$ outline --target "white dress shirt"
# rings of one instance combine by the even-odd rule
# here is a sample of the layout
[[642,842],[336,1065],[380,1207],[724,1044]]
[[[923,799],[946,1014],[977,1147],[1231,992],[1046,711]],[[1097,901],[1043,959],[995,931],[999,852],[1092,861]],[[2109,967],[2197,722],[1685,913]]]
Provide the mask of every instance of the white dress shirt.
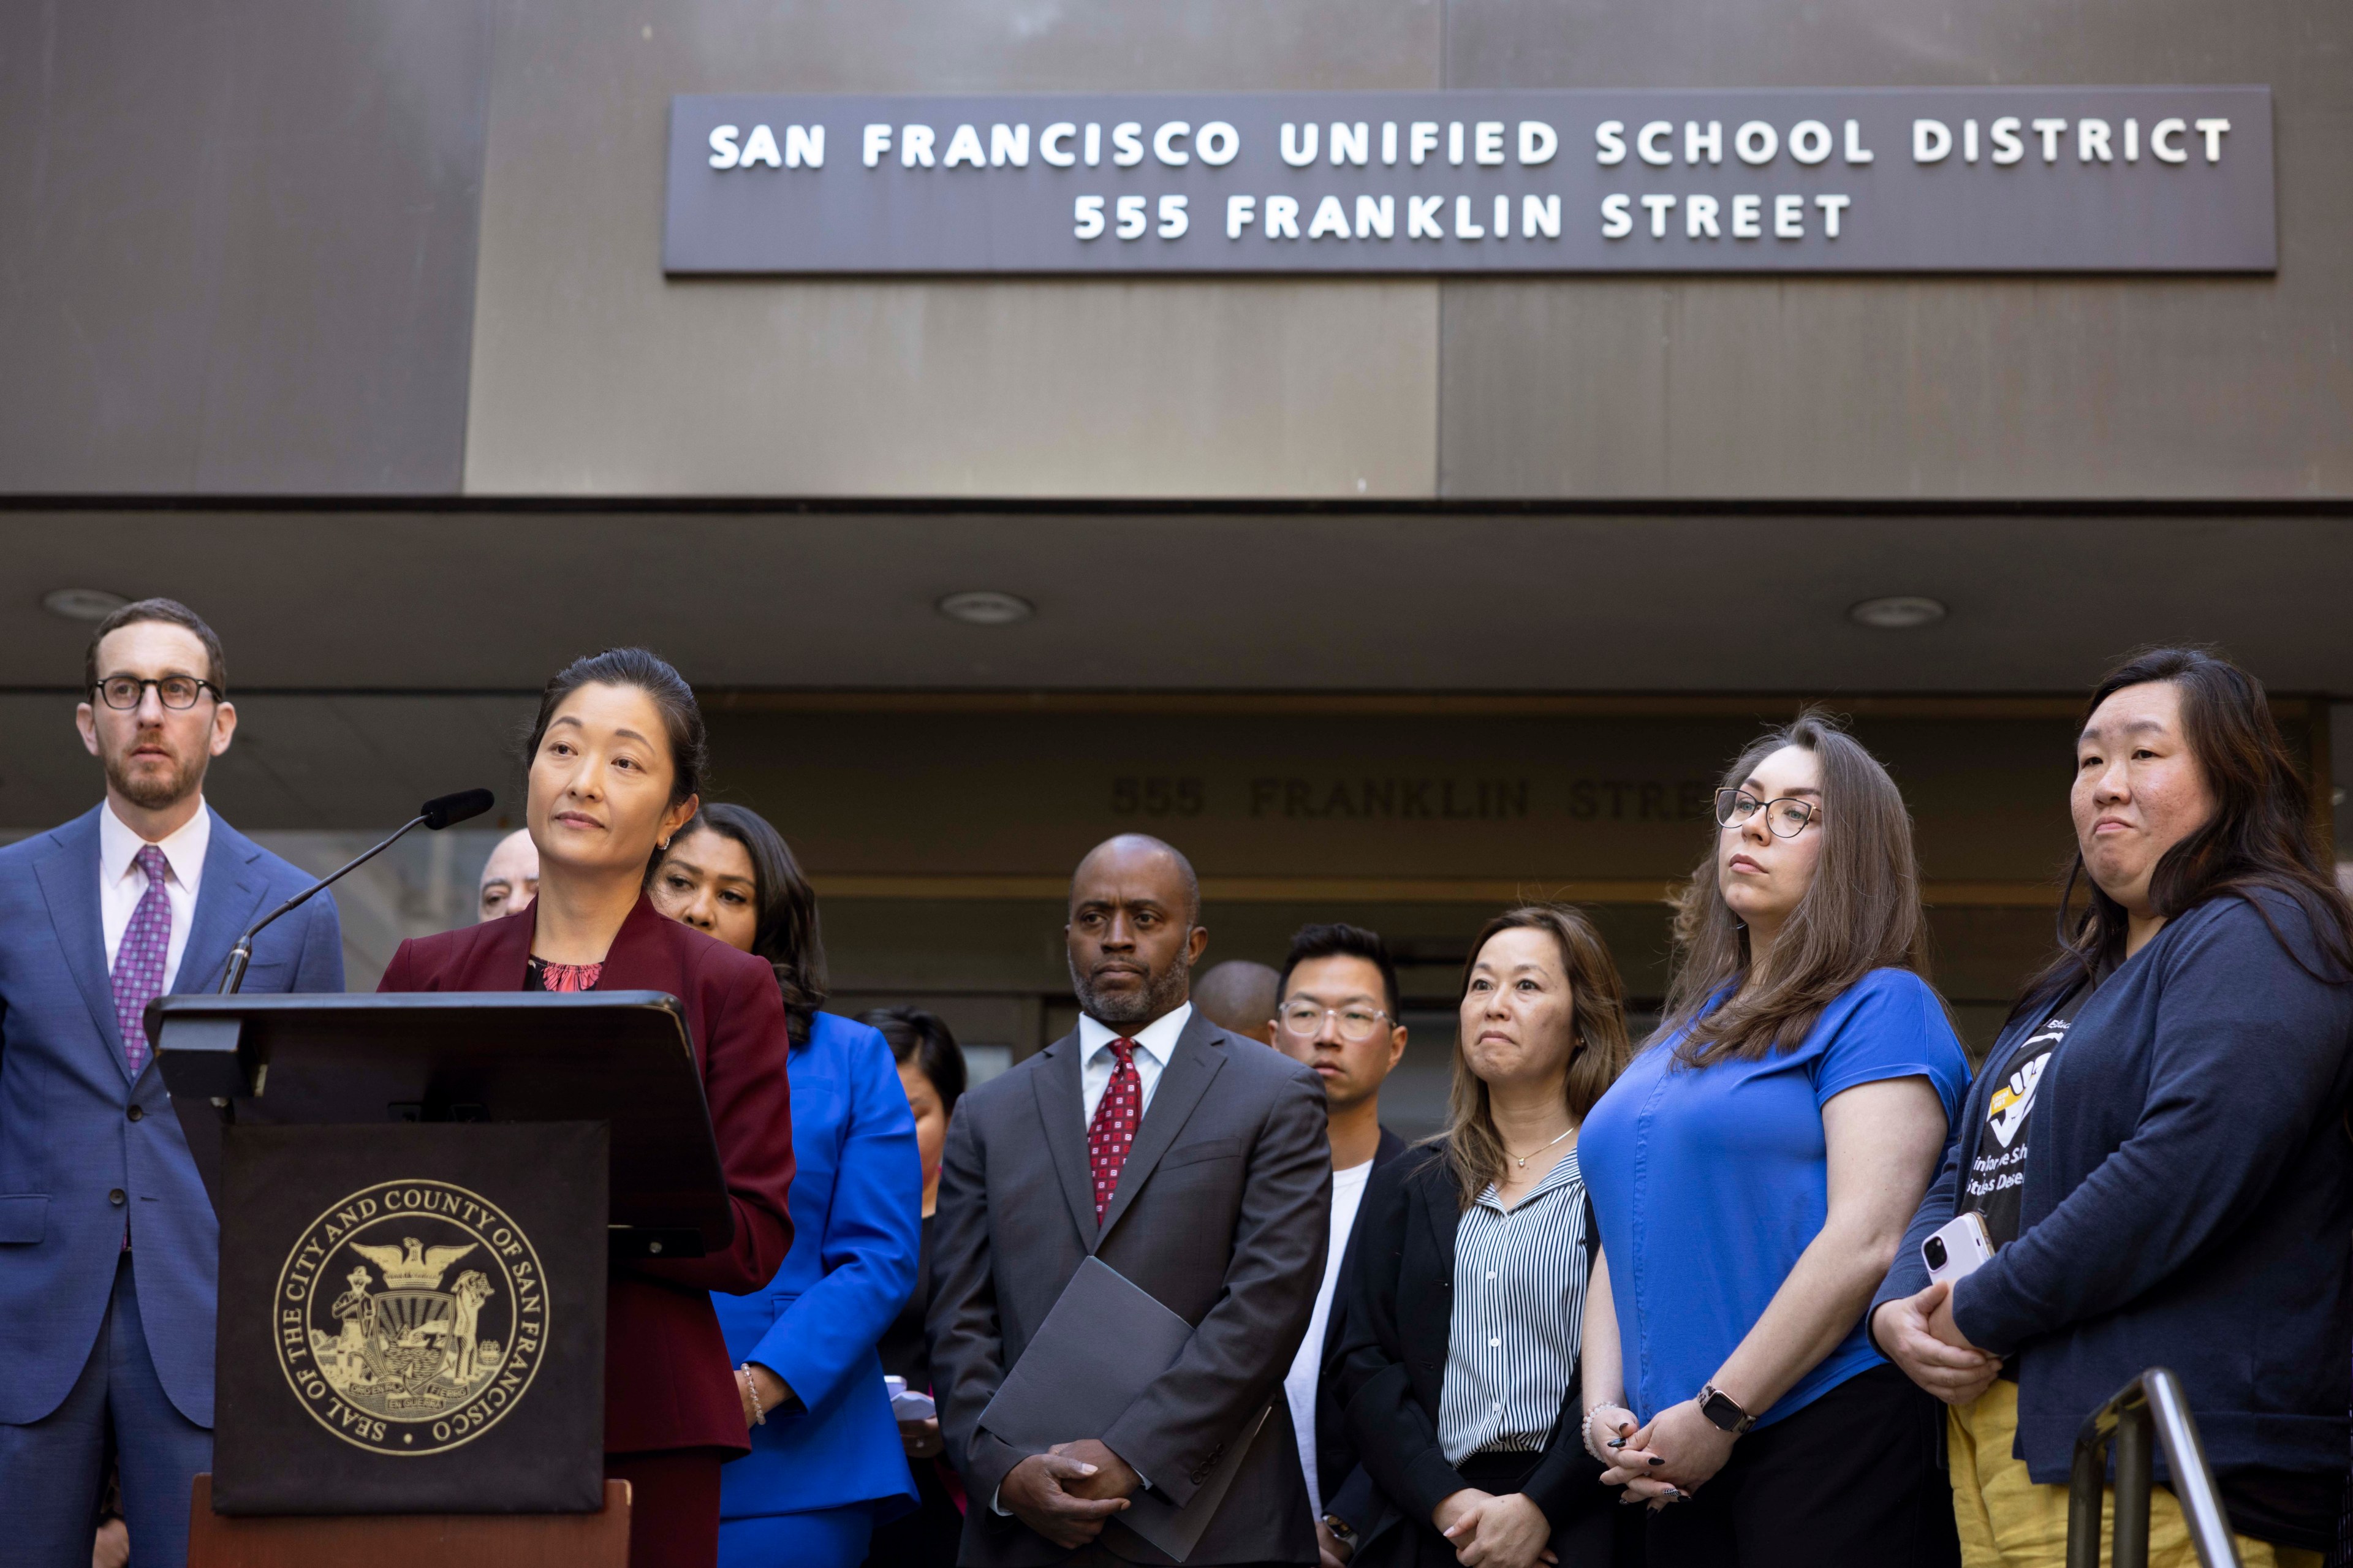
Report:
[[1328,1479],[1319,1477],[1316,1411],[1318,1384],[1339,1271],[1374,1163],[1368,1161],[1334,1173],[1328,1248],[1323,1276],[1309,1326],[1284,1381],[1312,1510],[1320,1518],[1324,1511],[1324,1491]]
[[[100,907],[106,963],[111,974],[130,921],[147,888],[147,879],[135,861],[146,841],[117,816],[110,800],[100,812]],[[168,994],[175,982],[193,922],[211,829],[210,809],[200,799],[197,811],[185,825],[156,844],[168,862],[165,892],[172,921],[162,985]]]
[[1136,1047],[1132,1058],[1140,1083],[1139,1121],[1149,1109],[1159,1077],[1172,1057],[1181,1033],[1193,1011],[1189,1001],[1134,1034],[1126,1035],[1083,1014],[1078,1025],[1082,1055],[1084,1126],[1091,1126],[1117,1062],[1109,1043],[1122,1037],[1133,1040]]

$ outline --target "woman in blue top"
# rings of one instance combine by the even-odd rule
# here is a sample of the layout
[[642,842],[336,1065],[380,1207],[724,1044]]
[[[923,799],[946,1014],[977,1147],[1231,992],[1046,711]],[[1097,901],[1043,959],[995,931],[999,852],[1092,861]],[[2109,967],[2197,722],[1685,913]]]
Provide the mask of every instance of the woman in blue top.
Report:
[[[2353,914],[2316,846],[2309,792],[2253,676],[2200,649],[2157,649],[2137,656],[2100,683],[2078,734],[2071,804],[2087,900],[2064,925],[2062,952],[2029,987],[1974,1087],[1959,1135],[1873,1310],[1875,1342],[1918,1383],[1950,1405],[1950,1476],[1966,1561],[1974,1568],[2058,1563],[2066,1550],[2072,1441],[2083,1419],[2146,1369],[2162,1364],[2181,1379],[2246,1568],[2318,1563],[2335,1543],[2347,1470],[2346,1354],[2353,1331],[2353,1149],[2343,1115],[2353,1087]],[[1974,1213],[1997,1251],[1951,1286],[1929,1282],[1917,1246],[1960,1213]],[[2152,1499],[2148,1562],[2172,1568],[2196,1556],[2178,1500],[2161,1489]]]
[[1587,1297],[1583,1394],[1587,1447],[1614,1468],[1602,1479],[1651,1507],[1647,1552],[1652,1568],[1748,1568],[1786,1563],[1950,1564],[1957,1556],[1949,1497],[1936,1462],[1935,1406],[1862,1338],[1862,1317],[1941,1153],[1968,1070],[1941,1001],[1922,977],[1926,939],[1908,811],[1883,767],[1832,721],[1810,710],[1742,755],[1716,795],[1717,833],[1683,900],[1676,928],[1681,959],[1660,1029],[1587,1118],[1580,1144],[1603,1243]]
[[650,895],[662,912],[772,962],[784,994],[790,1041],[787,1071],[794,1101],[793,1247],[767,1289],[743,1297],[714,1297],[744,1407],[753,1452],[722,1471],[721,1568],[849,1568],[864,1560],[872,1527],[914,1506],[915,1493],[875,1345],[914,1284],[923,1182],[913,1116],[888,1043],[871,1027],[822,1012],[822,963],[814,897],[776,830],[749,809],[710,805],[678,835],[656,869]]

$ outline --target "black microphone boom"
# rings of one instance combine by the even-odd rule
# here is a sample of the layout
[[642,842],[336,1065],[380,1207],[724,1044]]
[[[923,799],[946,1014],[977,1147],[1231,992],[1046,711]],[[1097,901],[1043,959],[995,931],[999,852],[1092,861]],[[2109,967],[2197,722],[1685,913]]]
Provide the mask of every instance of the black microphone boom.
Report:
[[241,935],[228,959],[219,993],[227,994],[238,993],[251,957],[254,938],[264,929],[350,872],[389,847],[419,825],[436,831],[483,814],[496,803],[491,791],[474,789],[438,797],[423,804],[416,816],[396,832],[329,875],[318,880],[269,912]]

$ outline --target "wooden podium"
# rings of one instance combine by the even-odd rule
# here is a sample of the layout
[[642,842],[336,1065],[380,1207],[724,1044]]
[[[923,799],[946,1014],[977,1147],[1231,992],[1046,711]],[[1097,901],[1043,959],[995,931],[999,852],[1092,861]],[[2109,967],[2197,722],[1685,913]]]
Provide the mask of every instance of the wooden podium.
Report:
[[628,1482],[607,1479],[604,1509],[596,1514],[453,1515],[417,1514],[256,1517],[224,1517],[212,1510],[210,1475],[197,1476],[193,1495],[188,1563],[195,1568],[628,1568],[630,1496]]

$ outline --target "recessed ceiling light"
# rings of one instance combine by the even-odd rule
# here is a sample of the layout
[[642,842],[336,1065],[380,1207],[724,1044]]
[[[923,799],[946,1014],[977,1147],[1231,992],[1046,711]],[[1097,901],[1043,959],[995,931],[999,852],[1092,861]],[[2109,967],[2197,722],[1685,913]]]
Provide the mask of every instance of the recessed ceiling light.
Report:
[[90,622],[100,622],[130,602],[121,595],[100,589],[69,587],[52,590],[42,596],[43,608],[64,618]]
[[1945,619],[1948,608],[1937,599],[1917,595],[1893,595],[1867,599],[1850,606],[1850,618],[1861,626],[1884,630],[1907,630],[1932,625]]
[[974,590],[950,594],[939,600],[936,607],[942,615],[968,624],[988,626],[1009,625],[1028,620],[1035,615],[1035,606],[1029,601],[1012,594],[993,590]]

